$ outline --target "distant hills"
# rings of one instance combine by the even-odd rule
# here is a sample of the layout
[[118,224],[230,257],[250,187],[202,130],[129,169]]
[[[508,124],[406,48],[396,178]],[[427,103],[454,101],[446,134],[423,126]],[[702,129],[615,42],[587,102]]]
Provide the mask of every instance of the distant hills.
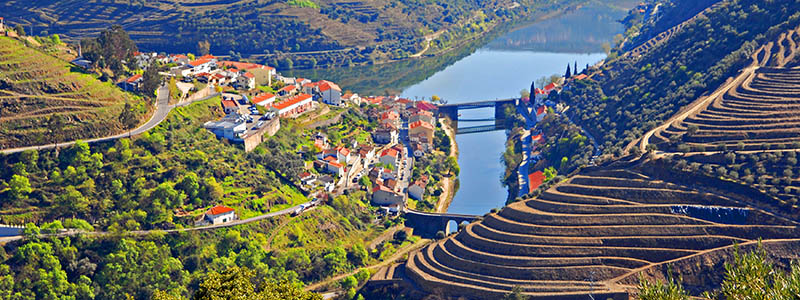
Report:
[[215,53],[246,56],[280,52],[309,52],[360,47],[344,54],[350,57],[376,57],[370,53],[375,50],[393,57],[401,57],[424,49],[424,36],[441,31],[450,31],[442,39],[447,40],[490,28],[481,24],[509,20],[532,13],[535,8],[550,8],[574,1],[504,0],[488,2],[484,1],[452,0],[426,2],[406,0],[399,1],[379,0],[348,1],[334,0],[219,0],[215,1],[181,0],[144,1],[136,0],[81,0],[49,1],[10,0],[0,4],[0,11],[15,13],[3,15],[8,23],[23,24],[32,34],[43,35],[57,33],[69,41],[94,36],[112,24],[122,25],[141,48],[147,51]]

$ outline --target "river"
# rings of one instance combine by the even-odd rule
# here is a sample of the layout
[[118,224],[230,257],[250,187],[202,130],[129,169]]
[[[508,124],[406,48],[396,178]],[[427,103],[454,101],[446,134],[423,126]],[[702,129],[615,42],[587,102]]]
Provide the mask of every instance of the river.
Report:
[[[325,78],[338,82],[343,88],[355,91],[363,95],[399,92],[403,96],[413,99],[429,99],[433,94],[451,103],[518,97],[522,89],[529,89],[531,82],[539,78],[556,74],[563,75],[568,64],[582,69],[588,64],[593,64],[605,58],[603,44],[612,42],[613,36],[622,32],[623,28],[616,20],[622,19],[637,2],[632,0],[591,0],[584,6],[556,17],[524,26],[461,52],[440,57],[411,60],[394,64],[345,68],[308,70],[298,70],[287,75],[311,78]],[[456,136],[459,149],[460,181],[459,188],[447,212],[481,215],[504,205],[509,191],[500,183],[505,169],[500,159],[505,147],[506,134],[500,131]],[[494,116],[490,108],[462,112],[463,118],[482,118]],[[463,123],[459,126],[472,126],[480,123]]]
[[[401,95],[411,98],[429,98],[436,95],[451,103],[519,97],[521,89],[529,89],[531,82],[539,78],[556,74],[564,75],[568,64],[573,68],[576,62],[581,71],[587,64],[595,64],[606,57],[601,44],[608,42],[624,28],[614,20],[623,18],[624,10],[595,2],[584,7],[556,18],[536,23],[502,35],[471,54],[420,82],[404,89]],[[505,169],[500,157],[505,148],[506,134],[502,131],[485,133],[457,135],[456,140],[459,147],[460,186],[447,212],[481,215],[504,205],[509,191],[500,183]],[[464,118],[493,117],[493,108],[460,112]],[[463,122],[459,126],[472,126],[481,124]],[[620,3],[630,5],[630,1],[620,1]]]

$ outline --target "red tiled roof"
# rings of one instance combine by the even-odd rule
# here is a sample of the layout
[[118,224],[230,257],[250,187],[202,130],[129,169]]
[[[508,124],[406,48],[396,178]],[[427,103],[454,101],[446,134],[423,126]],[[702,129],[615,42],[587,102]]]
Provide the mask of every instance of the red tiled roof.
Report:
[[580,74],[575,76],[574,75],[574,80],[582,80],[588,78],[588,76],[584,74]]
[[306,178],[312,175],[308,172],[303,172],[300,176],[301,180],[302,178]]
[[132,76],[125,80],[127,81],[125,82],[132,83],[142,78],[142,76],[141,74],[137,74]]
[[539,187],[544,181],[545,177],[542,171],[537,171],[528,175],[529,183],[529,193],[533,191]]
[[381,154],[381,156],[385,156],[387,155],[395,157],[397,157],[398,153],[398,152],[396,149],[391,148],[384,150]]
[[206,214],[209,215],[217,215],[233,211],[235,210],[232,208],[220,205],[218,205],[209,209]]
[[337,91],[341,92],[341,88],[336,84],[332,82],[323,80],[324,81],[320,81],[319,86],[320,93],[328,90],[333,89]]
[[262,65],[254,63],[238,62],[234,61],[222,61],[218,63],[223,66],[231,66],[241,70],[254,69],[268,69],[270,68],[263,65]]
[[268,93],[264,93],[256,96],[251,100],[253,103],[258,104],[273,98],[275,97],[275,95]]
[[337,152],[339,152],[343,154],[344,155],[348,155],[350,152],[350,150],[345,147],[341,146],[337,147],[336,148]]
[[373,188],[372,192],[374,193],[381,190],[387,192],[393,193],[393,191],[387,187],[383,185],[379,184],[376,184]]
[[249,72],[246,72],[244,75],[245,77],[250,78],[255,78],[255,75]]
[[423,101],[419,101],[418,103],[417,101],[416,107],[419,109],[429,111],[436,110],[437,108],[437,106],[431,103]]
[[555,89],[557,87],[556,83],[552,82],[543,88],[547,91]]
[[419,121],[414,122],[410,124],[409,125],[409,129],[413,129],[421,126],[432,130],[434,129],[433,125],[430,124],[421,120]]
[[342,168],[343,166],[343,165],[335,161],[329,161],[328,163],[333,166],[337,168]]
[[235,108],[237,107],[236,103],[232,100],[222,100],[221,102],[223,107],[226,108]]
[[292,85],[288,85],[279,90],[281,91],[290,92],[295,90],[296,88],[296,86]]
[[273,107],[279,110],[281,110],[294,104],[307,100],[311,98],[311,95],[305,94],[301,94],[294,97],[288,99],[279,103],[273,104]]
[[201,58],[188,63],[192,66],[196,66],[194,67],[210,62],[211,60],[212,59],[205,58]]

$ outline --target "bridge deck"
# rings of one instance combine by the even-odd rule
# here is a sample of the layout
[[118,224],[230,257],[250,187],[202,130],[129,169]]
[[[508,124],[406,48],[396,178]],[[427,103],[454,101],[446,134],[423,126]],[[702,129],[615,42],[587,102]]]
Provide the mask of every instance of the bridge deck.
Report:
[[503,103],[514,102],[518,99],[514,98],[510,98],[508,99],[489,100],[481,101],[470,102],[458,103],[448,104],[436,105],[440,108],[469,107],[489,107],[494,105],[497,103]]

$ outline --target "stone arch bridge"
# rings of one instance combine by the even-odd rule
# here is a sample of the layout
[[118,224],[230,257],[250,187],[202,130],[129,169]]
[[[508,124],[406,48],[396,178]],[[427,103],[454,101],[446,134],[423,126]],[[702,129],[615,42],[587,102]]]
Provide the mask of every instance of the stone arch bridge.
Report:
[[456,224],[461,224],[462,222],[466,222],[470,223],[482,219],[482,216],[461,214],[437,213],[423,212],[409,209],[405,209],[404,213],[405,219],[406,217],[405,225],[414,229],[413,231],[415,235],[418,235],[424,238],[433,238],[439,230],[448,233],[450,221],[455,221]]

